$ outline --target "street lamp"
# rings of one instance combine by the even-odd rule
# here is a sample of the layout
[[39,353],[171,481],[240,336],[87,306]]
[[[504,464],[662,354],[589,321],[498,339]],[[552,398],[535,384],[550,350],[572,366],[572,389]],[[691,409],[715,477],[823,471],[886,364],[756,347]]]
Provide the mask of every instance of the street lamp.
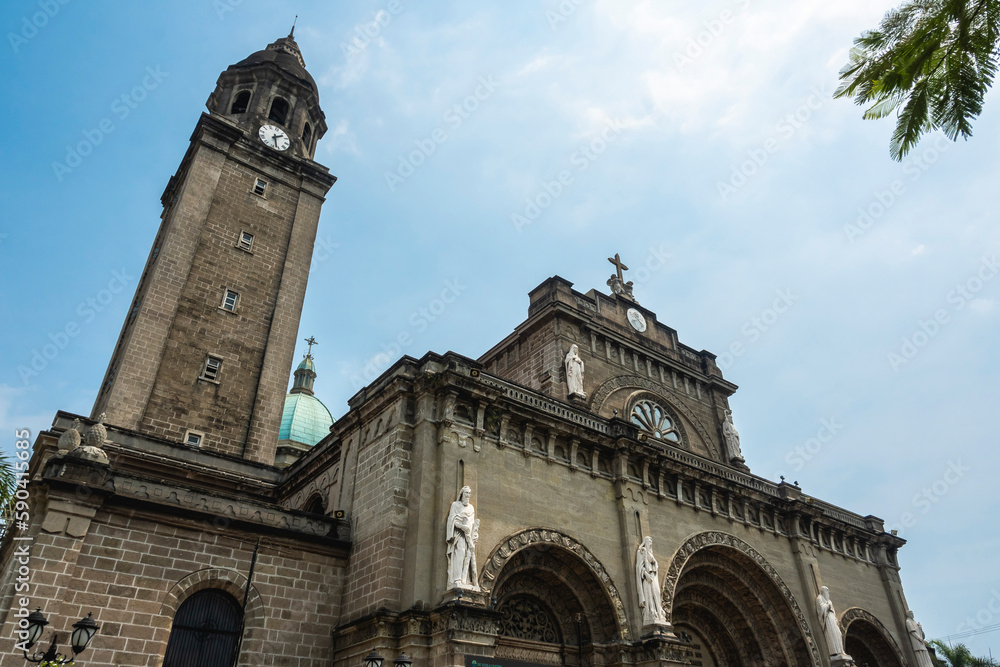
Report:
[[[363,667],[382,667],[384,660],[377,650],[373,649],[363,660]],[[413,661],[403,652],[393,661],[393,667],[411,667]]]
[[373,649],[364,659],[364,667],[382,667],[383,659],[376,649]]
[[36,650],[29,656],[27,651],[36,643],[49,623],[39,608],[26,618],[28,625],[24,653],[25,660],[34,663],[46,663],[52,665],[63,665],[73,662],[76,656],[84,651],[99,629],[91,614],[74,624],[71,639],[72,657],[65,656],[57,652],[58,635],[54,633],[52,642],[47,650],[40,657]]

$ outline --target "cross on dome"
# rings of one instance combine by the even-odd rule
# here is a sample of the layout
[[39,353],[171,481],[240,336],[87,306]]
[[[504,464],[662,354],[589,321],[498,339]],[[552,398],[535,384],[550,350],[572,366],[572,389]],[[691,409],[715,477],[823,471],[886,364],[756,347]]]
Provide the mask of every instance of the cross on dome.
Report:
[[311,357],[311,350],[313,346],[319,344],[313,336],[309,336],[311,337],[303,340],[309,345],[306,357]]

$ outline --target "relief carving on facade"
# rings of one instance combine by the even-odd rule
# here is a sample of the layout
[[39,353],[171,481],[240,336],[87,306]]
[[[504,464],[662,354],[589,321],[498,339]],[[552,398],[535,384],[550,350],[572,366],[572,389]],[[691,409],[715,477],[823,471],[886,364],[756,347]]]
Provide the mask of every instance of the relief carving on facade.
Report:
[[523,595],[519,595],[505,603],[499,610],[501,617],[499,625],[499,634],[503,636],[532,641],[550,643],[560,643],[560,637],[556,624],[548,610],[543,607],[536,599]]
[[498,576],[504,566],[516,552],[536,544],[555,544],[573,553],[583,561],[602,584],[614,608],[620,636],[626,640],[631,640],[631,633],[622,598],[604,567],[588,549],[572,538],[558,531],[537,528],[527,529],[502,540],[494,549],[486,560],[480,579],[481,590],[488,595],[492,591]]
[[563,662],[560,652],[554,651],[548,651],[520,646],[514,646],[503,643],[498,643],[495,652],[495,657],[525,662],[557,665],[561,665]]
[[676,587],[682,571],[688,560],[698,551],[709,546],[723,546],[735,549],[755,562],[771,579],[789,605],[808,646],[814,667],[819,667],[822,662],[807,621],[791,592],[774,569],[759,552],[750,545],[731,535],[715,531],[710,531],[697,534],[690,538],[675,552],[664,579],[662,595],[664,611],[668,623],[672,621],[672,610]]

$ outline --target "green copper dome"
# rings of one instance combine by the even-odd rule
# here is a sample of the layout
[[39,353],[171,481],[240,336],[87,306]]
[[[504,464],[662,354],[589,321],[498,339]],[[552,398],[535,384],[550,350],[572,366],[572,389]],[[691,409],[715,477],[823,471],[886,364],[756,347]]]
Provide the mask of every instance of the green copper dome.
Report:
[[307,393],[291,393],[286,396],[279,434],[279,441],[289,440],[311,446],[315,445],[329,433],[330,426],[334,423],[331,413],[320,400]]
[[293,386],[286,396],[279,434],[279,443],[288,441],[309,447],[314,446],[327,435],[334,421],[330,412],[321,401],[314,396],[313,388],[316,377],[316,370],[311,351],[317,341],[311,337],[305,341],[309,344],[309,350],[295,371]]

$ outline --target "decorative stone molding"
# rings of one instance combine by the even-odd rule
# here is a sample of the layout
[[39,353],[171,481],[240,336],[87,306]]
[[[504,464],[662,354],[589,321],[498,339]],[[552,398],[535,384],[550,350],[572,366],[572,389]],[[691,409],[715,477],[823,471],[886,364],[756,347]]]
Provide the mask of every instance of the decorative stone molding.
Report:
[[704,443],[706,448],[713,454],[719,454],[713,451],[715,444],[707,429],[696,415],[679,401],[672,401],[667,399],[667,394],[662,386],[649,379],[636,375],[620,375],[606,381],[594,392],[590,401],[590,408],[592,412],[599,414],[609,396],[617,390],[630,388],[643,389],[651,393],[667,408],[675,411],[689,421]]
[[808,647],[814,667],[819,667],[823,664],[807,621],[802,611],[791,592],[774,569],[763,556],[750,545],[736,537],[725,533],[714,531],[706,531],[692,536],[676,551],[664,578],[662,598],[667,621],[672,623],[672,611],[675,592],[678,581],[685,566],[694,554],[703,549],[714,546],[721,546],[734,549],[748,557],[764,571],[784,597],[796,619],[801,633]]
[[482,634],[495,636],[499,629],[499,621],[491,611],[488,615],[477,609],[472,610],[454,607],[434,617],[431,626],[432,635],[447,632],[451,634],[456,632]]
[[901,666],[907,664],[899,647],[894,640],[888,630],[875,615],[864,609],[857,607],[853,607],[844,611],[841,615],[839,621],[840,626],[846,641],[848,629],[852,622],[860,619],[867,622],[871,625],[880,633],[892,650]]
[[502,642],[498,642],[495,651],[495,657],[532,663],[559,665],[563,665],[563,659],[561,653],[557,650],[546,650],[543,648],[536,648],[525,646],[515,646]]
[[631,633],[622,598],[606,570],[594,555],[580,543],[561,532],[542,528],[533,528],[521,531],[502,540],[487,558],[480,574],[480,587],[485,594],[489,595],[503,567],[517,552],[537,544],[561,547],[579,557],[588,567],[602,585],[616,614],[619,636],[626,640],[631,639]]
[[338,526],[331,520],[311,519],[276,507],[243,502],[151,481],[120,477],[115,479],[115,493],[122,497],[154,502],[161,504],[214,515],[229,520],[234,520],[294,531],[310,535],[345,539],[347,535],[338,535]]

